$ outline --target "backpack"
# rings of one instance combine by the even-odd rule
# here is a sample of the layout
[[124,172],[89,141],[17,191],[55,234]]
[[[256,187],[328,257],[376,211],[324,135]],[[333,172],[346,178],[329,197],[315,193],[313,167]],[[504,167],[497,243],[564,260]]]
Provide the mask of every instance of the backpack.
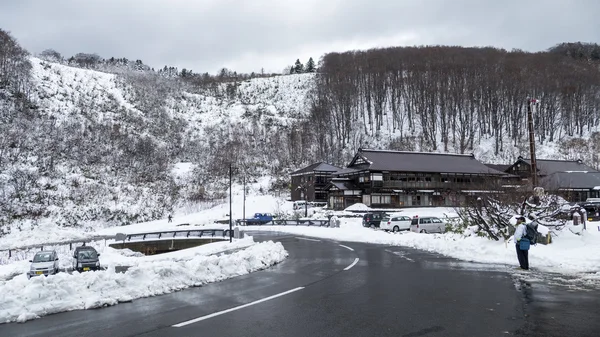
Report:
[[535,244],[537,243],[538,233],[537,228],[537,224],[529,223],[530,224],[526,224],[526,232],[523,238],[525,238],[529,240],[530,244],[536,245]]

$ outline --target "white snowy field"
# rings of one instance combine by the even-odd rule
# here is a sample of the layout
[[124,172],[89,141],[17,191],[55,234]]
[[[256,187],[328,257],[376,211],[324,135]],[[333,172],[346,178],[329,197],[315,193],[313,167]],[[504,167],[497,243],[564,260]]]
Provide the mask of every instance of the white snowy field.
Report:
[[[69,274],[63,272],[47,277],[35,277],[30,280],[23,273],[9,280],[0,280],[0,323],[15,322],[22,322],[50,314],[67,311],[96,308],[136,299],[164,294],[249,273],[266,268],[284,260],[288,254],[281,243],[268,242],[254,243],[251,237],[232,244],[226,243],[209,244],[201,247],[148,257],[118,255],[112,248],[103,249],[100,258],[103,264],[108,264],[108,270]],[[115,265],[126,264],[136,262],[125,273],[115,273]],[[226,255],[206,255],[234,247],[245,249]]]

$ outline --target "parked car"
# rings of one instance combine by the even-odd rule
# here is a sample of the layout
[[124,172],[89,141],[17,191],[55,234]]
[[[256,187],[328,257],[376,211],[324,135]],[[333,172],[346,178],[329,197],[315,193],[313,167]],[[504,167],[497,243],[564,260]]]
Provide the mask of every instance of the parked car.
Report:
[[96,249],[90,246],[79,246],[75,248],[73,255],[73,269],[80,272],[94,270],[100,270],[100,265],[99,258],[100,254],[96,250]]
[[27,277],[30,278],[34,276],[38,276],[43,275],[45,276],[57,274],[59,270],[59,259],[56,251],[41,251],[36,253],[32,260],[29,260],[31,263],[30,271],[27,273]]
[[392,214],[381,219],[380,225],[380,229],[388,231],[398,232],[404,230],[409,230],[412,220],[409,216],[404,215],[400,214]]
[[[587,221],[600,221],[600,203],[596,202],[588,202],[580,204],[581,208],[585,209],[587,217]],[[592,198],[588,198],[588,200],[590,199]],[[571,218],[572,220],[572,215]]]
[[445,232],[446,224],[440,219],[436,217],[413,217],[410,228],[411,232],[424,233],[441,233]]
[[379,228],[380,226],[381,220],[388,215],[384,212],[370,212],[363,215],[363,219],[362,223],[363,227],[372,227]]
[[256,225],[265,224],[272,221],[274,217],[273,216],[272,214],[268,213],[255,213],[253,217],[253,218],[246,219],[246,225]]

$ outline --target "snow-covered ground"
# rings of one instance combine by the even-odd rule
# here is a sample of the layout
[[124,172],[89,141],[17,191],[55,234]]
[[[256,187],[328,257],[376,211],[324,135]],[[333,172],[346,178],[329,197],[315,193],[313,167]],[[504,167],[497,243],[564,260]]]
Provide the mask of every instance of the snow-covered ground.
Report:
[[[514,243],[502,241],[492,241],[485,238],[450,233],[429,235],[407,232],[394,234],[362,227],[361,218],[341,218],[341,228],[335,228],[296,226],[246,226],[242,229],[265,231],[277,231],[341,241],[349,241],[410,247],[438,253],[463,260],[484,263],[517,265]],[[566,274],[578,274],[584,277],[600,279],[600,238],[599,223],[591,222],[588,230],[577,235],[567,229],[558,232],[550,245],[539,244],[530,250],[530,262],[532,267],[541,271]],[[250,216],[255,212],[264,212],[293,214],[293,203],[270,195],[248,196],[246,207],[246,217]],[[177,218],[177,223],[186,222],[209,226],[211,221],[224,217],[229,211],[229,204],[222,204],[211,209]],[[436,216],[442,218],[451,218],[456,216],[456,211],[452,208],[440,207],[436,208],[408,208],[401,211],[409,216]],[[118,230],[126,232],[151,228],[156,230],[174,225],[162,220],[154,222],[103,230],[101,234],[108,234]],[[233,207],[233,219],[242,218],[242,194],[234,188]],[[309,217],[322,219],[327,218],[328,212],[317,208],[310,212]],[[352,213],[346,212],[334,212],[340,215],[347,215]],[[304,211],[300,209],[299,213],[303,216]]]
[[[226,243],[218,243],[161,255],[142,257],[135,254],[124,255],[126,251],[118,251],[108,247],[103,249],[100,257],[103,265],[109,264],[107,270],[81,273],[60,273],[46,277],[35,277],[30,280],[23,273],[9,280],[0,280],[0,323],[17,321],[21,322],[58,312],[95,308],[133,300],[139,298],[159,295],[230,278],[263,269],[282,261],[287,257],[287,253],[281,243],[268,242],[254,243],[250,237],[232,244]],[[246,247],[245,249],[225,255],[206,255],[227,249]],[[115,266],[121,264],[127,265],[133,262],[132,266],[124,273],[115,272]]]
[[[441,234],[425,234],[406,232],[394,234],[362,227],[361,223],[362,219],[343,218],[341,228],[329,228],[294,226],[247,226],[248,230],[267,231],[277,231],[339,241],[362,242],[386,245],[403,246],[415,248],[437,253],[467,261],[486,263],[518,265],[516,257],[514,242],[496,241],[474,236],[466,237],[462,235],[449,233]],[[597,274],[600,280],[600,232],[596,229],[600,223],[590,223],[590,229],[577,236],[568,230],[564,230],[557,236],[553,238],[553,243],[549,245],[539,244],[531,248],[529,255],[532,268],[547,272],[569,274],[590,273],[586,276]]]

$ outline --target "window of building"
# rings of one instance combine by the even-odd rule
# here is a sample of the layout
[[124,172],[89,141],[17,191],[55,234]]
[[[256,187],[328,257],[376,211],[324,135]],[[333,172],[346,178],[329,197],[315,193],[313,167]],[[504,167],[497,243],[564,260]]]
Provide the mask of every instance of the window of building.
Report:
[[317,193],[315,193],[315,199],[318,200],[326,200],[327,198],[327,193],[319,192]]
[[370,206],[371,204],[371,196],[369,195],[363,195],[363,204],[368,205],[366,206]]
[[421,205],[421,196],[419,195],[413,195],[412,198],[412,205],[415,206]]
[[372,204],[391,204],[391,196],[387,195],[373,195],[372,194],[371,199]]

